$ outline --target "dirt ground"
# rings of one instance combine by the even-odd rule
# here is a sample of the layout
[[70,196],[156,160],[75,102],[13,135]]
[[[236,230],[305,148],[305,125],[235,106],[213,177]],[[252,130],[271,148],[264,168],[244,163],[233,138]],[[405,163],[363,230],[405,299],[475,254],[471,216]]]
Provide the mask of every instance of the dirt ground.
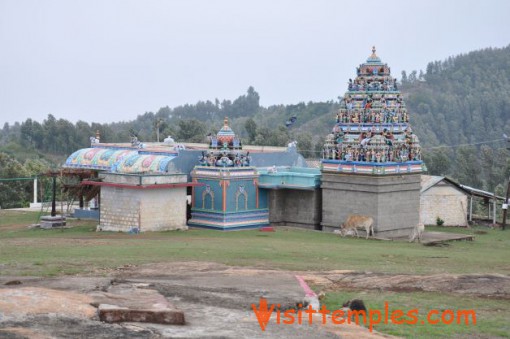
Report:
[[[396,275],[339,271],[317,272],[295,272],[232,267],[216,263],[198,262],[174,262],[170,263],[121,267],[107,272],[103,271],[100,276],[68,276],[56,278],[18,277],[0,277],[0,338],[58,338],[65,337],[118,338],[190,338],[211,337],[234,338],[312,338],[359,338],[386,337],[355,325],[334,325],[322,326],[318,317],[313,318],[314,325],[277,325],[275,317],[271,318],[265,332],[261,331],[259,324],[251,308],[252,304],[259,304],[260,297],[266,298],[269,303],[280,304],[282,310],[292,308],[304,301],[304,293],[295,276],[301,275],[308,284],[321,287],[325,291],[360,289],[399,291],[433,291],[510,300],[510,277],[502,275],[458,275],[444,274],[424,276],[416,275]],[[144,285],[159,292],[170,302],[185,313],[186,324],[182,326],[135,323],[107,324],[98,320],[91,296],[99,291],[105,291],[111,286],[117,284]]]
[[[320,317],[314,316],[310,326],[306,321],[302,324],[289,325],[277,324],[274,313],[263,333],[251,307],[252,303],[259,306],[260,297],[266,298],[269,304],[279,304],[282,310],[294,308],[305,301],[305,293],[295,276],[303,272],[278,271],[230,267],[222,264],[198,262],[172,263],[122,267],[108,272],[102,276],[69,276],[57,278],[15,277],[0,277],[0,338],[61,338],[65,337],[90,338],[200,338],[204,337],[233,338],[375,338],[388,337],[375,333],[371,333],[365,328],[351,324],[322,326]],[[186,325],[167,325],[140,323],[107,324],[99,321],[92,307],[91,296],[100,291],[106,291],[110,286],[119,284],[146,286],[157,291],[185,314]]]
[[311,284],[323,287],[324,290],[358,289],[369,290],[404,292],[422,291],[429,292],[451,293],[465,295],[469,295],[479,297],[510,300],[510,277],[505,275],[495,274],[467,274],[463,275],[453,274],[415,275],[369,273],[345,271],[331,271],[329,272],[308,274],[303,277]]

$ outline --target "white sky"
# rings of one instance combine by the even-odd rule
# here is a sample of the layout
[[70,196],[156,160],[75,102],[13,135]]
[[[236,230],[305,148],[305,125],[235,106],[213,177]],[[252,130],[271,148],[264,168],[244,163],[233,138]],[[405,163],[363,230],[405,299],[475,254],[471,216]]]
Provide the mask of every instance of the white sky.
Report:
[[394,0],[341,1],[337,0],[261,0],[253,1],[231,0],[141,0],[137,1],[121,0],[0,0],[0,126],[29,118],[42,122],[49,113],[74,122],[78,120],[104,122],[131,120],[147,111],[156,112],[162,105],[172,107],[201,100],[228,99],[232,100],[245,93],[251,84],[260,95],[262,105],[334,100],[345,92],[348,79],[354,76],[355,68],[369,56],[372,45],[376,46],[378,55],[391,67],[393,75],[399,78],[402,70],[425,69],[428,62],[486,47],[504,47],[510,43],[510,1]]

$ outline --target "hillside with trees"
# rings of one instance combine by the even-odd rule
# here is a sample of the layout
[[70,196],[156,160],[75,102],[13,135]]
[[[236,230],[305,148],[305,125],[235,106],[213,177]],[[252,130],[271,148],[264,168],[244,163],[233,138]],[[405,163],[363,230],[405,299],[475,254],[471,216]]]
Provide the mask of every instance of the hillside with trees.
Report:
[[[233,100],[210,100],[174,107],[162,107],[156,112],[147,112],[138,116],[135,120],[103,124],[80,121],[74,124],[62,118],[58,119],[50,114],[42,123],[31,119],[11,125],[5,123],[0,131],[0,178],[34,174],[29,161],[36,161],[40,170],[59,166],[72,151],[89,146],[89,137],[100,131],[102,142],[128,142],[133,135],[146,142],[160,141],[169,135],[179,142],[204,142],[207,135],[218,131],[225,116],[229,117],[232,128],[247,144],[285,146],[290,140],[298,140],[298,150],[306,157],[318,159],[325,137],[334,124],[336,111],[339,107],[338,101],[300,103],[289,105],[260,106],[260,95],[250,86],[246,93]],[[400,88],[408,106],[414,131],[420,137],[425,161],[431,175],[447,175],[467,185],[492,191],[503,196],[505,183],[510,174],[509,144],[503,140],[502,134],[510,135],[510,46],[503,48],[491,48],[472,52],[429,63],[424,71],[402,72]],[[338,88],[338,95],[342,96],[346,88]],[[4,204],[0,195],[0,207]]]

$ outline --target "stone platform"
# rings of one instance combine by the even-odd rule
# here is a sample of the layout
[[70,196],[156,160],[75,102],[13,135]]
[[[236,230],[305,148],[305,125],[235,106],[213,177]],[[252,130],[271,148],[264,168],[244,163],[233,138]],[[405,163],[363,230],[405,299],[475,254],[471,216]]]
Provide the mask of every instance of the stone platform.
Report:
[[[459,234],[455,233],[443,232],[423,232],[421,243],[424,245],[433,245],[445,242],[452,241],[457,241],[462,240],[473,241],[476,237],[473,235]],[[396,237],[391,240],[409,240],[409,237]]]
[[54,227],[57,227],[66,226],[66,218],[62,216],[42,216],[40,219],[40,227],[44,229],[50,229]]
[[127,322],[144,322],[164,324],[181,325],[185,324],[184,312],[176,308],[161,294],[157,290],[143,288],[148,286],[148,284],[138,284],[138,286],[131,284],[122,284],[109,287],[108,292],[95,292],[91,294],[96,305],[98,305],[98,315],[100,320],[108,323]]

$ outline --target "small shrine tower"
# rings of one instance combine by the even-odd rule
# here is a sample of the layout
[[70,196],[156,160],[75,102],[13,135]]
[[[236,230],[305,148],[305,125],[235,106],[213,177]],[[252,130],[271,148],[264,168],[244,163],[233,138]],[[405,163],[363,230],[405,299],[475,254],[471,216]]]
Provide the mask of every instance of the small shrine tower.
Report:
[[425,167],[421,159],[421,149],[418,138],[411,129],[409,112],[398,88],[396,79],[391,76],[390,68],[376,55],[375,46],[367,61],[359,66],[354,80],[349,79],[348,89],[340,103],[341,107],[336,115],[336,122],[326,139],[322,156],[322,224],[324,231],[338,229],[350,213],[374,217],[375,233],[384,236],[393,236],[408,235],[410,231],[419,221],[419,208],[420,176]]
[[266,190],[260,190],[258,186],[259,176],[256,168],[251,166],[249,153],[242,150],[241,142],[229,126],[227,117],[225,118],[224,125],[216,136],[210,137],[208,150],[202,152],[199,166],[195,166],[191,174],[192,182],[204,185],[192,187],[192,209],[191,218],[188,222],[189,226],[226,230],[263,227],[269,224],[269,216]]

